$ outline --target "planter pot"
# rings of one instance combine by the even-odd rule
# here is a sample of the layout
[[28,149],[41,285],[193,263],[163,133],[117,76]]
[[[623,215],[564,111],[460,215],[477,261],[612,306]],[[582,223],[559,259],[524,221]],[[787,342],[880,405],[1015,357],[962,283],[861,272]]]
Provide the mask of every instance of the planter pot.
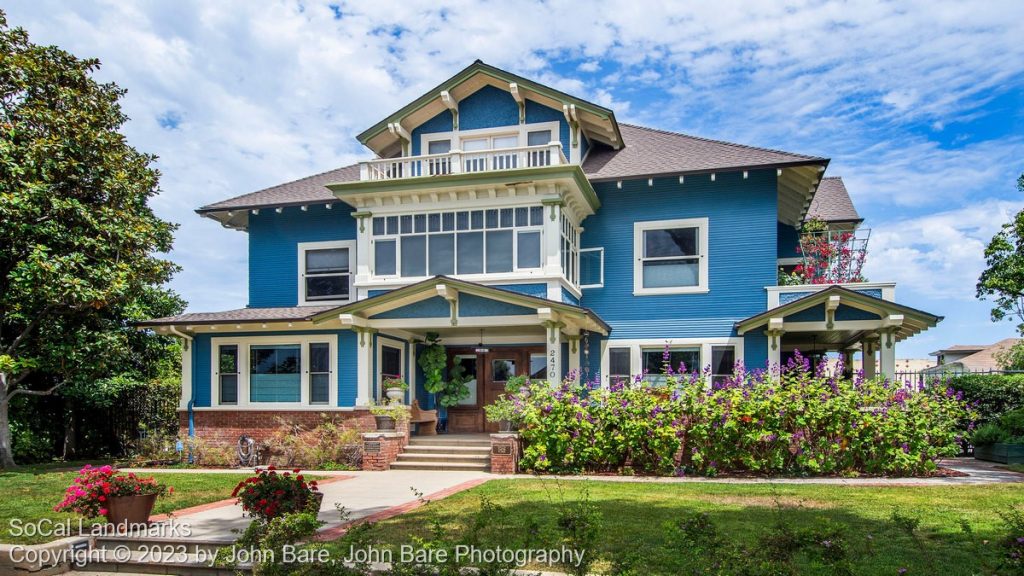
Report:
[[385,394],[388,399],[392,401],[401,401],[404,397],[404,391],[400,388],[389,388],[385,390]]
[[528,398],[530,395],[530,390],[529,386],[521,386],[518,392],[520,397],[524,398]]
[[981,460],[992,461],[1005,464],[1017,464],[1024,463],[1024,444],[1011,444],[997,443],[992,445],[978,446],[974,446],[974,458]]
[[129,529],[134,525],[147,524],[158,495],[151,494],[147,495],[123,496],[111,497],[108,501],[106,519],[117,527],[125,527]]
[[375,416],[376,428],[379,431],[392,431],[396,430],[396,422],[394,418],[389,416]]
[[512,432],[513,428],[512,423],[507,420],[500,420],[498,423],[499,429],[499,433],[508,433]]
[[312,495],[313,499],[316,503],[317,510],[321,509],[324,498],[324,494],[321,492],[314,492]]

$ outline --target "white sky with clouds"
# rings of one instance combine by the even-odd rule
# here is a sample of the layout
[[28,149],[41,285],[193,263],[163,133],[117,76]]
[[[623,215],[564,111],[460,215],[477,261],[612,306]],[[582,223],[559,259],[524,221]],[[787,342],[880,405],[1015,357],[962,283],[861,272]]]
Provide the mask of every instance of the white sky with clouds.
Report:
[[132,145],[160,156],[163,192],[153,203],[159,215],[181,224],[172,258],[185,268],[172,284],[194,311],[234,308],[246,303],[246,237],[193,214],[198,206],[367,158],[353,136],[478,58],[614,108],[620,120],[732,141],[830,157],[829,175],[842,175],[867,226],[873,229],[866,273],[871,280],[895,280],[900,302],[946,316],[941,326],[901,345],[899,356],[921,357],[944,344],[990,342],[1012,334],[1012,323],[989,323],[988,305],[973,299],[984,244],[1024,201],[1013,185],[1024,165],[1024,1],[681,2],[443,2],[165,2],[14,0],[5,6],[10,24],[26,27],[35,42],[57,44],[83,57],[99,57],[104,65],[99,75],[128,89],[123,105],[132,120],[125,129]]

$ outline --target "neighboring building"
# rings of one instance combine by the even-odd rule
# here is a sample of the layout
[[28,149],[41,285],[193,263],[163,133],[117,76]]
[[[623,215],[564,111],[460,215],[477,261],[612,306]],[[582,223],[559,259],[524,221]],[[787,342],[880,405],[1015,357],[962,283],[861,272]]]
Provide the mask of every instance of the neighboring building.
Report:
[[918,373],[932,366],[933,366],[933,361],[926,358],[897,358],[895,369],[897,373],[905,374],[908,373]]
[[397,374],[413,381],[407,400],[431,407],[416,360],[428,332],[440,333],[452,363],[460,363],[472,377],[470,398],[448,411],[449,431],[484,431],[483,406],[502,393],[505,375],[515,373],[558,381],[571,372],[606,385],[614,378],[661,370],[663,350],[668,347],[672,362],[726,376],[738,361],[753,369],[782,363],[796,350],[867,352],[864,369],[874,373],[876,352],[883,374],[895,373],[895,343],[935,325],[942,318],[896,303],[894,283],[777,286],[778,266],[799,253],[797,227],[811,215],[829,221],[838,230],[856,230],[861,221],[840,178],[823,178],[829,159],[754,147],[619,123],[613,111],[478,61],[356,137],[376,158],[205,206],[197,213],[249,235],[249,301],[237,309],[153,319],[143,326],[184,338],[182,410],[190,409],[196,429],[227,438],[289,414],[295,421],[322,411],[365,418],[364,407],[380,397],[383,378]]
[[930,353],[930,355],[936,357],[936,364],[923,370],[924,374],[931,374],[996,371],[1001,369],[997,357],[999,353],[1008,349],[1018,342],[1020,338],[1007,338],[993,344],[985,345],[956,345]]

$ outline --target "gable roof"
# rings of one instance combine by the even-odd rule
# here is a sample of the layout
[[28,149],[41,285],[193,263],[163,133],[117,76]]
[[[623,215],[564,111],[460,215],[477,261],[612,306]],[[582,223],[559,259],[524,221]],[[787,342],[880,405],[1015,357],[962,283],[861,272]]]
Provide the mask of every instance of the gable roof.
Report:
[[582,166],[587,176],[593,181],[612,180],[635,177],[707,172],[716,170],[733,169],[817,165],[827,165],[828,158],[793,153],[703,138],[680,133],[621,123],[620,126],[625,147],[617,150],[602,146],[590,150]]
[[[1022,339],[1010,337],[999,341],[991,345],[976,347],[972,345],[959,345],[944,349],[939,352],[958,351],[969,351],[979,347],[980,350],[954,361],[925,369],[929,372],[940,372],[944,369],[959,365],[964,371],[974,371],[1001,370],[999,362],[996,358],[997,354],[1011,347]],[[934,351],[931,355],[938,355]]]
[[854,206],[843,181],[839,176],[823,177],[808,210],[806,220],[818,219],[827,222],[859,222],[863,221]]
[[939,316],[917,309],[836,285],[831,286],[740,321],[735,324],[738,334],[742,335],[746,332],[769,323],[772,318],[782,318],[795,313],[827,302],[831,296],[838,295],[843,303],[859,308],[880,312],[881,316],[892,314],[904,314],[904,320],[896,333],[896,339],[900,341],[937,325],[944,317]]
[[208,212],[278,206],[297,205],[315,202],[330,202],[337,199],[325,184],[359,180],[359,164],[353,164],[242,195],[204,206],[196,210],[200,214]]
[[591,139],[619,149],[622,145],[622,137],[613,111],[607,108],[476,60],[470,65],[357,136],[360,142],[381,156],[387,156],[395,152],[399,136],[391,132],[390,125],[397,123],[402,129],[410,131],[423,122],[448,109],[448,104],[443,101],[441,92],[446,92],[456,102],[488,84],[504,90],[511,90],[511,84],[517,85],[519,97],[531,100],[573,116],[579,123],[581,130]]

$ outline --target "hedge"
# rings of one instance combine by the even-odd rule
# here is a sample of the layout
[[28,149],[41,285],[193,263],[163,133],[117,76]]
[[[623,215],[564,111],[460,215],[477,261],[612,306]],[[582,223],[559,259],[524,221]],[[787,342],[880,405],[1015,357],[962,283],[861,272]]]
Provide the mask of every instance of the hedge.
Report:
[[943,384],[963,393],[964,399],[975,408],[978,414],[977,424],[983,424],[992,422],[1007,412],[1018,409],[1024,408],[1024,373],[1020,374],[965,374],[948,377]]

